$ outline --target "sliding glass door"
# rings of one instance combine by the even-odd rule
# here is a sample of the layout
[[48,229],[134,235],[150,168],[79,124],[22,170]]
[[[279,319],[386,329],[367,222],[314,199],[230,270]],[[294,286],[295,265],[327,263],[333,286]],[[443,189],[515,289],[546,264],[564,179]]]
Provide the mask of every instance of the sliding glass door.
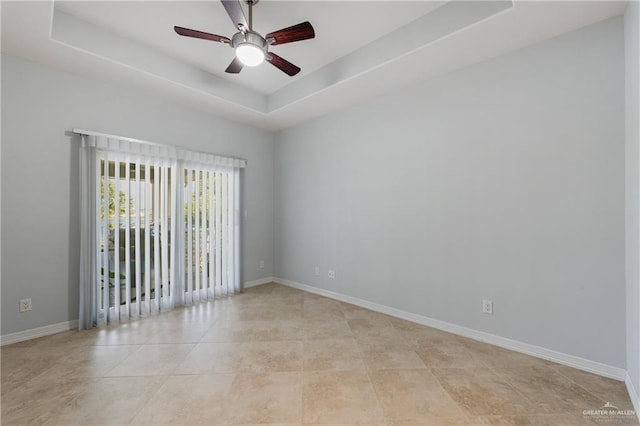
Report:
[[[240,199],[240,160],[220,158],[213,155],[166,149],[163,155],[157,155],[159,151],[142,145],[103,142],[85,137],[83,141],[81,199],[82,234],[81,273],[81,328],[92,324],[107,323],[156,312],[173,307],[236,293],[239,289],[240,275],[239,217]],[[142,155],[147,147],[152,155]]]

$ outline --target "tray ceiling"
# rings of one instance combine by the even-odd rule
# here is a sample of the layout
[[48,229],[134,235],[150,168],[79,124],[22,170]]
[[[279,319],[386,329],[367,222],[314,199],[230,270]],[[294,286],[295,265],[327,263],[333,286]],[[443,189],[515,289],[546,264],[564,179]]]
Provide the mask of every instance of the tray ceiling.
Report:
[[228,36],[233,35],[234,29],[219,1],[111,1],[2,2],[2,52],[79,74],[135,88],[222,116],[268,129],[278,130],[376,96],[555,36],[624,12],[625,2],[598,1],[572,2],[452,1],[446,2],[412,1],[288,1],[262,0],[254,9],[254,28],[265,33],[308,20],[315,26],[316,39],[272,47],[274,52],[301,67],[303,71],[292,79],[267,63],[255,68],[246,68],[238,75],[225,74],[224,70],[233,58],[233,50],[225,45],[176,35],[172,28],[177,25]]

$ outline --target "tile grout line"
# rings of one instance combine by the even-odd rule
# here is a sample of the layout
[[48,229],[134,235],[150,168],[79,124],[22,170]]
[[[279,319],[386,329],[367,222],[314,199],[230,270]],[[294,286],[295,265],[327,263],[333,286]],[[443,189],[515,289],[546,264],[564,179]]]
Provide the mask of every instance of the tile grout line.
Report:
[[557,366],[551,366],[552,369],[558,374],[568,380],[572,383],[591,395],[595,398],[600,400],[602,402],[607,402],[609,401],[605,401],[599,396],[594,394],[593,392],[586,388],[582,385],[571,378],[564,374],[555,367]]
[[[379,395],[375,385],[371,377],[369,366],[365,360],[363,348],[359,345],[357,341],[357,337],[349,321],[345,318],[350,330],[357,345],[358,345],[360,356],[364,365],[366,373],[373,391],[376,402],[381,412],[385,424],[389,424],[390,420],[388,419],[383,406],[380,399],[380,395]],[[341,310],[344,316],[344,310]]]
[[169,375],[165,375],[161,376],[150,376],[153,377],[164,377],[164,379],[160,385],[156,388],[145,402],[136,410],[127,423],[128,426],[134,423],[132,423],[142,410],[149,404],[165,385],[169,379]]

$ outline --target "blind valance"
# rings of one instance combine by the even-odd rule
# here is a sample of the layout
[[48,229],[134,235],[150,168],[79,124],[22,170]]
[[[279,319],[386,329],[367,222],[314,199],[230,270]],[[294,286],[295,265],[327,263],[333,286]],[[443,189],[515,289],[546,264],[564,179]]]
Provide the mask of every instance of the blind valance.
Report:
[[246,168],[246,160],[238,158],[220,156],[208,153],[189,150],[173,146],[96,132],[88,130],[78,129],[73,129],[73,132],[85,136],[83,137],[82,146],[92,147],[98,150],[130,154],[133,156],[142,156],[149,158],[169,159],[182,160],[189,164],[199,164],[223,167],[242,168]]

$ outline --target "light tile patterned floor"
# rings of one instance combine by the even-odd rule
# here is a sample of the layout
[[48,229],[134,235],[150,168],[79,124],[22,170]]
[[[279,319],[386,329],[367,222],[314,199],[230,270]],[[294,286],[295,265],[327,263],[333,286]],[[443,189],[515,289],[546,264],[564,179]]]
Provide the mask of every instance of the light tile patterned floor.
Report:
[[2,424],[199,424],[358,425],[535,424],[637,424],[635,418],[620,416],[583,416],[583,410],[597,410],[609,401],[621,410],[633,410],[623,383],[562,366],[279,285],[269,284],[252,288],[235,297],[181,309],[124,324],[82,332],[68,332],[2,347]]

